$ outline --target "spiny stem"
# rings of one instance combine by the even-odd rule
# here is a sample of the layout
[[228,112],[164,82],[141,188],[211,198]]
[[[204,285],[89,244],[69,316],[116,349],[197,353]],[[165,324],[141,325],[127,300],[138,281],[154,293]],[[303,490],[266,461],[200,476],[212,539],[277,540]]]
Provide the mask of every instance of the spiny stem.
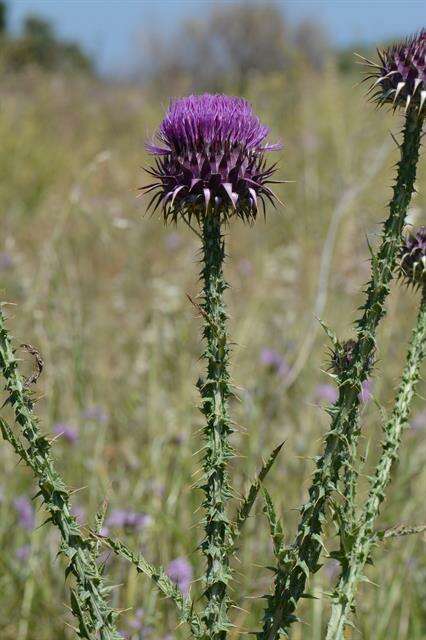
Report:
[[118,556],[133,564],[139,573],[143,573],[151,579],[155,584],[160,592],[175,603],[181,620],[189,625],[193,636],[196,638],[204,638],[204,628],[198,615],[193,609],[193,603],[189,596],[185,596],[176,584],[167,576],[162,567],[155,567],[148,562],[141,553],[135,553],[119,540],[106,536],[101,536],[96,533],[91,534],[97,542],[105,544],[109,548]]
[[301,517],[296,537],[277,571],[273,596],[268,596],[268,605],[265,611],[263,629],[257,634],[258,640],[274,640],[286,633],[291,624],[297,620],[294,613],[299,600],[303,595],[309,574],[317,570],[322,547],[321,537],[326,508],[330,498],[336,489],[342,466],[348,458],[352,442],[357,440],[359,433],[358,415],[359,411],[359,394],[369,372],[369,360],[374,352],[377,326],[385,314],[385,303],[395,267],[407,210],[413,191],[419,152],[423,117],[411,109],[406,116],[403,142],[400,149],[401,155],[388,218],[384,224],[381,244],[377,254],[372,256],[372,271],[371,280],[367,288],[363,315],[357,322],[357,340],[352,364],[339,377],[339,398],[329,412],[332,419],[331,426],[325,440],[324,451],[317,461],[307,502],[301,507]]
[[104,586],[102,575],[93,557],[93,545],[91,541],[84,538],[74,516],[70,512],[69,490],[56,470],[50,451],[50,443],[40,430],[38,422],[32,411],[32,401],[29,392],[25,389],[23,380],[18,370],[18,363],[14,355],[9,334],[5,325],[4,316],[0,305],[0,367],[6,382],[5,387],[9,394],[8,401],[14,409],[15,419],[21,430],[22,436],[30,443],[27,449],[4,420],[0,420],[0,426],[4,439],[10,443],[16,452],[32,470],[39,487],[39,493],[50,516],[50,520],[59,530],[61,537],[61,553],[67,558],[68,564],[66,575],[72,574],[76,581],[76,589],[71,589],[71,609],[79,624],[77,635],[86,640],[120,640],[121,636],[116,630],[115,624],[116,612],[108,605],[108,588]]
[[207,638],[214,640],[225,640],[230,624],[227,616],[230,602],[227,592],[227,587],[230,580],[229,554],[232,547],[232,528],[227,513],[226,504],[232,494],[227,471],[227,464],[233,453],[229,440],[232,430],[228,413],[228,400],[231,395],[229,369],[229,350],[226,324],[227,318],[223,298],[227,285],[223,277],[224,247],[220,221],[214,214],[206,214],[203,223],[203,267],[201,275],[203,283],[203,300],[201,306],[204,322],[203,336],[206,345],[203,357],[207,363],[207,378],[198,384],[202,398],[201,411],[205,417],[204,438],[203,479],[200,487],[205,493],[203,504],[205,511],[205,535],[201,548],[207,560],[205,576],[205,594],[207,601],[203,616],[203,621],[207,630]]
[[376,542],[377,538],[374,532],[375,521],[379,515],[381,505],[385,497],[385,491],[391,479],[392,464],[397,460],[403,429],[407,422],[411,403],[419,376],[419,369],[426,352],[426,287],[425,287],[415,327],[413,331],[405,365],[392,414],[384,429],[385,437],[382,446],[382,453],[375,472],[368,498],[362,513],[361,521],[358,525],[358,530],[349,555],[344,559],[342,573],[334,592],[332,612],[327,631],[327,640],[343,640],[344,628],[352,607],[358,583],[362,578],[365,565],[369,557],[372,545]]

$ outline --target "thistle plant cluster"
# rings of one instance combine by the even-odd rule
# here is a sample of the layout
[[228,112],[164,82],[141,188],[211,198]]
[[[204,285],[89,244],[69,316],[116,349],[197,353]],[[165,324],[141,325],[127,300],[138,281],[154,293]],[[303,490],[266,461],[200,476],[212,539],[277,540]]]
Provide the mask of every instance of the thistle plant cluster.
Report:
[[[200,410],[203,417],[201,460],[202,523],[204,531],[198,548],[205,558],[202,601],[195,606],[186,582],[175,580],[160,567],[153,566],[140,552],[133,551],[102,529],[104,511],[98,512],[91,531],[84,534],[71,512],[70,493],[57,470],[51,451],[51,443],[42,433],[35,414],[30,387],[37,379],[24,380],[18,370],[18,364],[3,313],[0,309],[0,367],[4,377],[7,401],[14,411],[16,429],[0,419],[3,437],[33,472],[50,521],[61,534],[60,550],[67,560],[66,574],[72,576],[71,609],[77,621],[76,635],[87,640],[118,640],[115,612],[109,602],[109,589],[98,561],[100,548],[104,545],[152,580],[159,592],[175,603],[178,615],[193,637],[203,640],[225,640],[230,637],[233,575],[231,560],[255,502],[261,496],[274,550],[273,580],[264,599],[266,603],[258,628],[250,631],[260,640],[275,640],[287,636],[298,619],[299,602],[306,596],[310,577],[322,567],[326,523],[335,524],[341,547],[330,555],[340,562],[340,574],[331,597],[333,610],[327,628],[327,640],[342,640],[355,606],[356,590],[373,549],[383,537],[375,528],[408,417],[426,347],[426,227],[404,233],[407,212],[414,189],[424,117],[425,89],[425,30],[418,35],[379,53],[379,63],[367,62],[374,69],[372,91],[379,105],[390,103],[405,110],[402,142],[393,193],[377,250],[371,253],[371,276],[352,339],[341,341],[323,324],[332,343],[331,372],[337,387],[337,400],[327,409],[331,422],[315,464],[306,502],[300,509],[300,519],[292,542],[284,539],[285,527],[264,483],[283,445],[274,449],[237,507],[228,465],[234,454],[231,439],[234,428],[228,403],[234,392],[230,374],[231,344],[228,334],[225,295],[229,288],[224,275],[226,251],[225,227],[235,216],[248,223],[256,219],[259,204],[275,203],[276,197],[271,188],[277,165],[268,163],[268,154],[281,146],[265,142],[269,132],[244,99],[205,94],[172,101],[157,134],[157,140],[147,146],[155,161],[148,171],[155,180],[143,187],[143,192],[152,196],[148,207],[161,210],[165,222],[195,222],[201,243],[201,296],[194,304],[203,324],[205,374],[197,384],[201,398]],[[392,412],[383,427],[382,451],[371,481],[366,502],[357,505],[359,438],[363,427],[360,406],[362,388],[374,369],[378,351],[377,330],[384,317],[393,279],[398,276],[419,291],[421,300]]]

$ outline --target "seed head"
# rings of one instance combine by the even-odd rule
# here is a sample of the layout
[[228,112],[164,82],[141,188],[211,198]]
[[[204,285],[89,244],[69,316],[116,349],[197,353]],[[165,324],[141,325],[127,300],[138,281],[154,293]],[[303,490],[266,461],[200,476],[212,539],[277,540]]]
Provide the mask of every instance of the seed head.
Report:
[[372,99],[376,101],[380,107],[383,104],[392,104],[394,108],[403,107],[407,110],[411,106],[422,112],[426,99],[426,30],[422,28],[420,32],[384,50],[378,50],[379,62],[365,61],[374,70],[366,78],[374,80],[370,90],[372,94]]
[[154,177],[154,182],[141,188],[144,193],[152,192],[153,196],[148,206],[154,210],[161,206],[165,221],[175,221],[186,214],[199,220],[208,214],[217,215],[225,219],[235,215],[249,221],[256,217],[260,201],[265,212],[265,199],[273,203],[276,197],[268,185],[277,181],[271,179],[277,165],[267,165],[265,153],[281,148],[279,144],[272,145],[264,143],[269,131],[254,113],[250,104],[244,99],[222,95],[203,94],[171,101],[169,108],[157,132],[157,138],[161,146],[149,143],[146,148],[155,158],[155,164],[146,170]]
[[422,226],[416,230],[409,233],[405,236],[400,255],[400,274],[407,284],[411,284],[415,287],[426,286],[426,227]]

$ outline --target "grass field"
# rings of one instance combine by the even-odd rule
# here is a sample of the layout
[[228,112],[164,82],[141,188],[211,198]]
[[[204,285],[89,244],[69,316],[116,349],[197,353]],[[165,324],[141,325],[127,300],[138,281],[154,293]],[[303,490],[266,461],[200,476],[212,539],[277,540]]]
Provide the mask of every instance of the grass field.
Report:
[[[17,340],[38,346],[46,363],[37,388],[37,410],[46,433],[60,436],[52,448],[67,481],[73,487],[74,510],[84,523],[106,497],[110,503],[106,526],[154,562],[168,566],[171,561],[184,557],[193,573],[191,592],[198,598],[202,568],[195,551],[201,535],[198,491],[192,489],[198,464],[200,417],[195,383],[201,372],[200,320],[185,294],[195,297],[199,289],[199,239],[185,226],[165,227],[159,218],[145,216],[145,202],[137,199],[137,189],[147,178],[140,169],[147,161],[143,145],[160,120],[167,102],[134,86],[107,85],[93,80],[29,74],[0,82],[0,296],[15,305],[7,307],[9,326]],[[241,427],[233,439],[240,456],[233,461],[233,485],[239,494],[273,447],[284,439],[286,443],[267,485],[280,508],[288,539],[292,538],[316,454],[329,422],[323,408],[334,393],[327,372],[327,340],[315,316],[321,316],[342,338],[349,338],[369,270],[367,239],[374,245],[386,212],[397,151],[388,130],[398,136],[399,117],[375,111],[352,78],[341,78],[331,64],[322,75],[296,74],[289,79],[276,75],[254,81],[246,95],[272,130],[271,140],[282,139],[279,177],[292,181],[277,190],[286,204],[249,228],[236,221],[229,226],[227,276],[232,286],[228,294],[233,352],[233,378],[239,389],[239,400],[232,403],[233,420]],[[1,444],[0,480],[0,640],[63,640],[74,637],[64,607],[68,599],[54,530],[41,526],[44,515],[31,500],[36,491],[31,477],[5,442]],[[425,534],[382,543],[367,574],[376,585],[364,583],[359,593],[354,640],[421,640],[426,638]],[[362,407],[366,476],[375,463],[383,415],[391,405],[417,303],[416,295],[395,283],[380,333],[377,366]],[[123,563],[106,554],[108,576],[119,586],[113,593],[114,605],[123,611],[119,626],[134,640],[188,637],[169,606],[160,604],[148,581]],[[425,524],[426,413],[419,396],[379,526]],[[259,627],[262,611],[250,597],[267,592],[273,579],[266,567],[273,556],[260,506],[246,528],[235,565],[238,581],[232,595],[238,607],[232,611],[234,640]],[[327,620],[330,590],[336,575],[336,566],[328,560],[309,586],[318,599],[305,600],[291,640],[321,640]],[[409,221],[421,224],[425,203],[426,174],[422,160]],[[31,358],[21,349],[25,370],[31,371]],[[329,530],[328,548],[338,543]]]

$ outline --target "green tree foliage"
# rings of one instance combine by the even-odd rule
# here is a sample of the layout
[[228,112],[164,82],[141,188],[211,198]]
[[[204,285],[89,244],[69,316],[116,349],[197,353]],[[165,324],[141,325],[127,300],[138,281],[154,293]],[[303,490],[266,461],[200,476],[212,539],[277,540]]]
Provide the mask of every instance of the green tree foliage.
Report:
[[6,7],[4,3],[0,3],[0,34],[5,34],[0,44],[0,59],[4,67],[8,71],[16,72],[30,66],[35,66],[50,71],[78,71],[88,73],[93,72],[93,63],[77,44],[70,42],[64,42],[59,39],[50,23],[34,15],[27,16],[24,22],[22,34],[16,38],[7,34]]

